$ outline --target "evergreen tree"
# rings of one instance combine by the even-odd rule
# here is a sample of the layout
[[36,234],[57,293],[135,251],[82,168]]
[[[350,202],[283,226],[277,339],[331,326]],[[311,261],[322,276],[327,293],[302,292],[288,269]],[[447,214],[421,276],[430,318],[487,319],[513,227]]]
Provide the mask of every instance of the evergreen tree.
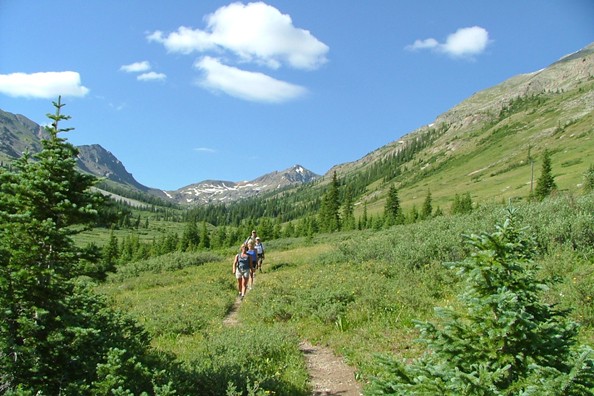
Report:
[[419,213],[417,207],[416,209],[416,205],[413,205],[412,209],[411,209],[406,218],[406,223],[408,224],[412,224],[416,222],[419,218]]
[[347,187],[345,191],[344,201],[343,206],[343,230],[351,230],[355,229],[354,205],[353,200],[352,192],[351,188]]
[[506,220],[490,234],[467,236],[468,243],[475,248],[475,253],[464,262],[452,264],[465,279],[465,288],[460,296],[461,308],[444,308],[437,310],[439,324],[419,323],[422,341],[430,351],[408,366],[388,358],[382,359],[387,370],[373,382],[374,394],[422,395],[592,395],[594,387],[594,351],[587,346],[576,347],[577,325],[567,318],[567,313],[540,301],[539,294],[545,287],[537,278],[538,267],[531,261],[536,251],[536,242],[515,224],[515,211],[510,208]]
[[423,205],[421,209],[420,216],[421,219],[427,219],[431,217],[433,212],[432,203],[432,198],[430,190],[428,190],[427,195],[424,201]]
[[340,216],[339,211],[340,207],[339,192],[339,184],[336,172],[334,172],[332,182],[323,197],[319,214],[320,224],[321,230],[324,232],[332,232],[340,230]]
[[210,239],[206,221],[202,221],[201,231],[200,234],[200,238],[199,247],[202,249],[210,249]]
[[473,207],[472,198],[468,192],[462,196],[456,194],[453,202],[451,208],[451,214],[463,214],[472,212],[472,205]]
[[396,187],[392,184],[389,189],[385,204],[384,211],[384,215],[386,226],[390,226],[403,223],[403,218],[402,210]]
[[109,241],[103,248],[102,257],[103,265],[107,273],[108,272],[114,272],[117,263],[119,258],[119,247],[118,240],[114,233],[113,228],[110,233]]
[[179,251],[190,251],[194,250],[199,247],[200,241],[200,236],[196,222],[195,217],[192,217],[186,224],[184,231],[180,240],[180,244]]
[[537,182],[534,194],[538,200],[542,200],[550,195],[557,187],[555,183],[554,178],[552,172],[550,153],[546,148],[543,154],[543,162],[542,167],[541,174]]
[[[59,98],[54,104],[57,112],[48,115],[52,122],[46,129],[50,138],[42,140],[43,150],[32,157],[27,154],[16,160],[13,171],[0,170],[0,308],[0,389],[5,393],[58,395],[93,394],[106,379],[98,369],[101,364],[120,374],[125,384],[121,391],[135,394],[152,391],[150,374],[143,362],[147,356],[148,335],[140,328],[120,314],[108,308],[104,300],[93,294],[87,286],[77,279],[80,272],[80,258],[87,255],[73,244],[71,236],[93,224],[103,197],[89,190],[96,178],[76,170],[76,148],[57,135],[72,129],[59,129],[59,123],[70,118],[61,114],[62,104]],[[110,351],[122,350],[120,355],[109,362]],[[135,358],[136,364],[129,364]]]

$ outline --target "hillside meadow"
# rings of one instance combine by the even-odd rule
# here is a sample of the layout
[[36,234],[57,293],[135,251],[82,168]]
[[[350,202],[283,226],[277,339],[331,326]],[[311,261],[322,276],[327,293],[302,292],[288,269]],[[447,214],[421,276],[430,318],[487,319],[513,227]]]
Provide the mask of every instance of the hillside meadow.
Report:
[[[246,389],[253,394],[266,391],[281,395],[309,395],[308,376],[304,360],[298,346],[301,340],[328,346],[357,370],[356,377],[365,387],[382,369],[378,362],[379,355],[411,360],[425,352],[416,340],[419,334],[414,321],[433,321],[435,307],[457,307],[461,280],[443,264],[466,259],[471,252],[462,235],[493,231],[496,223],[503,220],[506,206],[501,204],[480,205],[469,215],[445,216],[379,231],[367,230],[318,235],[313,237],[266,241],[267,253],[262,273],[256,275],[255,286],[238,308],[239,326],[225,326],[223,320],[237,299],[236,282],[230,270],[235,249],[213,252],[176,253],[122,266],[103,283],[97,286],[98,291],[108,296],[113,305],[123,309],[144,326],[152,336],[152,347],[164,355],[172,355],[185,368],[184,387],[202,395],[239,394]],[[584,196],[561,195],[538,203],[516,203],[519,221],[538,241],[539,277],[550,286],[541,293],[543,301],[569,311],[569,318],[580,325],[579,342],[594,346],[594,195]]]

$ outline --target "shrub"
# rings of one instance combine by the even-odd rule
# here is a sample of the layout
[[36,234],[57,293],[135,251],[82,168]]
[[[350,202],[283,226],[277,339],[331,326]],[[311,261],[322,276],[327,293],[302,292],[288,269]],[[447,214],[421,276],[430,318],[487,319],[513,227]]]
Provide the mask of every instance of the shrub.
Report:
[[588,346],[576,346],[577,324],[567,319],[567,311],[560,311],[540,301],[539,294],[546,286],[535,279],[537,267],[532,260],[537,246],[535,241],[516,225],[514,209],[510,209],[506,219],[492,234],[469,235],[466,240],[475,251],[467,260],[450,265],[465,279],[465,287],[459,299],[465,309],[441,308],[436,310],[439,320],[438,324],[418,323],[421,334],[420,341],[428,346],[429,351],[410,365],[394,361],[391,357],[381,358],[385,370],[374,379],[371,390],[379,394],[416,395],[421,394],[458,395],[487,395],[548,394],[581,395],[591,394],[594,386],[594,353]]

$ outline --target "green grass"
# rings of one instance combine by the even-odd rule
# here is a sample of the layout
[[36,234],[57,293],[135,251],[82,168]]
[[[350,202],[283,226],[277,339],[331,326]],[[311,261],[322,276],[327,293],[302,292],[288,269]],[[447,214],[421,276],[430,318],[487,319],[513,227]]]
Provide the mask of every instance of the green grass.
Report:
[[[463,259],[469,252],[460,235],[492,230],[496,221],[501,219],[503,207],[499,205],[484,205],[470,215],[438,218],[406,226],[398,226],[388,230],[342,233],[318,236],[311,239],[288,239],[269,242],[263,273],[257,274],[255,287],[241,304],[239,311],[240,326],[224,327],[223,320],[236,298],[235,280],[231,273],[232,251],[204,258],[203,254],[189,253],[165,256],[161,268],[156,270],[152,260],[135,264],[137,275],[123,268],[122,275],[113,277],[99,288],[146,327],[153,336],[153,347],[164,353],[172,353],[196,373],[196,380],[223,394],[230,380],[240,389],[246,388],[246,366],[251,374],[250,381],[279,394],[308,395],[306,366],[298,348],[299,339],[328,346],[357,369],[357,376],[365,383],[377,370],[376,354],[386,353],[405,358],[417,357],[422,351],[416,341],[415,320],[432,320],[434,307],[457,304],[458,278],[441,263]],[[563,197],[538,204],[520,205],[521,221],[537,234],[543,253],[538,260],[542,267],[541,276],[552,285],[542,296],[546,301],[572,310],[569,317],[582,325],[580,340],[594,345],[594,270],[594,197],[585,197]],[[168,262],[182,262],[177,270]]]

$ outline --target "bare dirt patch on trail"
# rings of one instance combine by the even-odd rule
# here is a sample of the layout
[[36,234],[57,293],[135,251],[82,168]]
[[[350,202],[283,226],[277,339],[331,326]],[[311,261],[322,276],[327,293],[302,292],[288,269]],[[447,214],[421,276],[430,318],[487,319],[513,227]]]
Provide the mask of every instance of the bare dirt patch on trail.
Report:
[[[344,362],[341,358],[336,356],[330,349],[322,346],[315,346],[306,340],[304,340],[298,345],[305,358],[310,378],[310,385],[312,388],[312,396],[359,396],[363,394],[361,385],[355,379],[355,370]],[[236,326],[240,324],[238,317],[238,311],[242,300],[238,297],[227,315],[224,319],[223,324],[227,326]]]
[[305,340],[300,343],[300,349],[303,353],[305,357],[310,377],[310,381],[313,391],[312,396],[357,396],[362,395],[362,389],[359,383],[355,379],[355,371],[329,349],[321,346],[315,346]]
[[238,317],[238,310],[240,306],[241,300],[242,299],[238,297],[232,306],[227,315],[223,320],[223,324],[227,326],[235,326],[239,324]]

